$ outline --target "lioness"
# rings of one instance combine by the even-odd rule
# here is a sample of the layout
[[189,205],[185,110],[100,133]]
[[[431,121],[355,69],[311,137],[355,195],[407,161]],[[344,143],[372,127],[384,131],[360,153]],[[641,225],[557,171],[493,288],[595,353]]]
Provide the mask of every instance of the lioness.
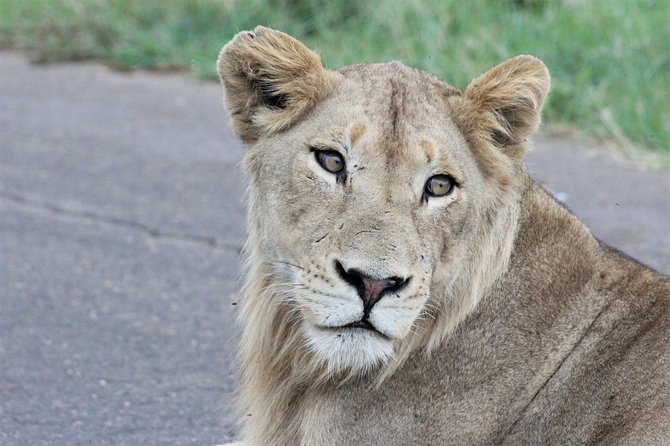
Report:
[[318,56],[292,37],[261,26],[250,32],[242,32],[223,48],[217,64],[234,130],[247,146],[244,164],[250,173],[247,281],[243,291],[240,404],[246,445],[457,445],[670,444],[670,280],[595,239],[585,226],[530,178],[522,166],[528,136],[537,129],[550,81],[545,64],[529,55],[508,59],[472,81],[463,92],[424,72],[396,63],[354,65],[334,72],[323,67]]

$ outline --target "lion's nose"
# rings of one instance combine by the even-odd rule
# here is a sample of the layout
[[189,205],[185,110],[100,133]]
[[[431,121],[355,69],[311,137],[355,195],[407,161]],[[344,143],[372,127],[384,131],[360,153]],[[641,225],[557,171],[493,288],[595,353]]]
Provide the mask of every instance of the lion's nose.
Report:
[[335,268],[339,276],[345,281],[355,287],[364,305],[364,319],[368,316],[370,311],[375,304],[382,298],[385,293],[397,292],[405,288],[410,281],[411,277],[406,278],[402,278],[394,276],[381,279],[374,278],[356,269],[345,269],[340,262],[335,260]]

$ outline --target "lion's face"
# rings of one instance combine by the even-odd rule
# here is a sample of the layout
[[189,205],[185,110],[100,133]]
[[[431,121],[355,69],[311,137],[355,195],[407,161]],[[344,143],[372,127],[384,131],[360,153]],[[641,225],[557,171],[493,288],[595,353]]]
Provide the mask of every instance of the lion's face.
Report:
[[332,94],[304,118],[300,124],[255,147],[250,155],[254,164],[253,187],[264,212],[262,223],[267,242],[265,254],[281,276],[281,290],[298,307],[309,344],[329,361],[354,366],[368,366],[392,355],[394,342],[407,336],[434,291],[433,280],[460,273],[461,266],[452,260],[461,255],[474,221],[478,219],[478,201],[487,200],[487,187],[471,187],[484,181],[461,133],[444,111],[448,104],[440,98],[449,90],[435,87],[416,95],[420,80],[409,69],[393,66],[377,66],[348,73]]
[[[223,50],[219,67],[234,119],[256,100],[263,109],[234,120],[238,133],[250,144],[245,163],[251,173],[251,221],[260,246],[260,253],[272,272],[273,296],[291,309],[309,347],[333,368],[363,370],[390,359],[396,348],[424,319],[436,317],[466,276],[475,276],[482,250],[491,246],[498,214],[508,217],[501,201],[509,185],[504,175],[513,163],[496,152],[485,158],[472,149],[472,137],[454,117],[460,113],[454,102],[462,99],[461,92],[419,71],[395,63],[352,67],[335,74],[322,69],[309,79],[328,91],[297,101],[287,87],[263,84],[266,68],[244,61],[250,70],[245,79],[230,78],[240,72],[234,62],[242,59]],[[273,59],[282,50],[293,52],[282,63],[296,59],[296,41],[281,40],[288,36],[263,29],[237,38],[228,46],[237,51],[246,44],[255,54],[262,50],[263,39],[272,43],[261,57]],[[486,170],[492,159],[501,163],[499,175]],[[243,93],[245,84],[250,89],[243,98],[237,97],[237,85]],[[282,77],[273,73],[272,82]],[[305,64],[315,64],[311,58]]]

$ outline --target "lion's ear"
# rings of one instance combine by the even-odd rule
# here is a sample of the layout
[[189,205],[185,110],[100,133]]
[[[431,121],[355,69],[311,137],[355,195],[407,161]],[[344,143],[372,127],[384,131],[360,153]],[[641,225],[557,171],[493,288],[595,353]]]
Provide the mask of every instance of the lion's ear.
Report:
[[517,56],[503,62],[471,81],[465,91],[465,96],[475,110],[475,114],[493,116],[490,120],[484,119],[480,121],[486,123],[484,130],[492,143],[514,158],[523,156],[523,143],[527,137],[537,129],[540,123],[542,105],[550,87],[550,79],[548,71],[543,62],[531,56]]
[[252,32],[240,32],[222,50],[218,60],[217,69],[223,85],[226,106],[232,118],[234,128],[239,137],[246,142],[250,143],[265,135],[287,128],[333,90],[337,77],[336,73],[327,70],[322,66],[319,56],[295,39],[281,32],[263,27],[258,27]]

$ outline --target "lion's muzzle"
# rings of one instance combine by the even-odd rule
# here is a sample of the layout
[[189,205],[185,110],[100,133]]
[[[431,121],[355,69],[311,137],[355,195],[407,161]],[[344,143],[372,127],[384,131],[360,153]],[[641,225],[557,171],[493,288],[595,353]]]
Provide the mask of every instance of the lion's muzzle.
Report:
[[380,279],[374,278],[356,269],[345,269],[339,260],[335,260],[334,265],[338,276],[355,288],[364,305],[364,313],[363,320],[367,320],[374,305],[386,294],[402,291],[409,283],[412,277],[404,278],[393,276]]

